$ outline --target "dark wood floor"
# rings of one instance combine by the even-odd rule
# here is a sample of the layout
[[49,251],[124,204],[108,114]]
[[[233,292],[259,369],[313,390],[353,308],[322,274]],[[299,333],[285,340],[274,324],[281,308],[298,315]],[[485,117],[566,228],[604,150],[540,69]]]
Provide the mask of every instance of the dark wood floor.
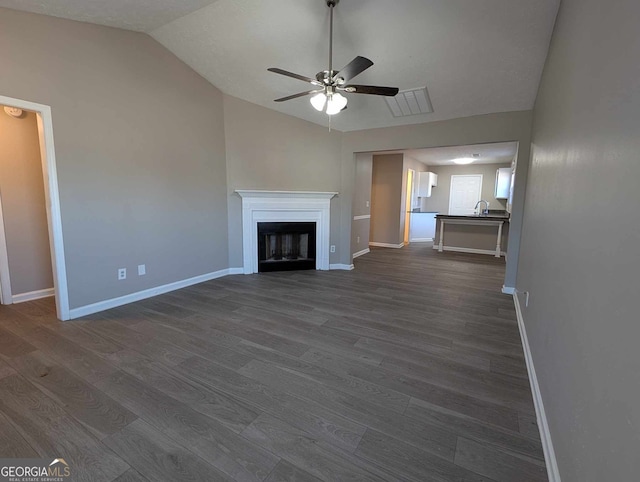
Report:
[[76,480],[107,481],[168,480],[289,480],[538,481],[547,479],[512,299],[500,293],[505,261],[486,256],[434,252],[428,245],[414,245],[400,250],[377,249],[355,261],[355,271],[302,271],[226,277],[72,322],[57,323],[51,299],[0,308],[0,457],[65,457]]

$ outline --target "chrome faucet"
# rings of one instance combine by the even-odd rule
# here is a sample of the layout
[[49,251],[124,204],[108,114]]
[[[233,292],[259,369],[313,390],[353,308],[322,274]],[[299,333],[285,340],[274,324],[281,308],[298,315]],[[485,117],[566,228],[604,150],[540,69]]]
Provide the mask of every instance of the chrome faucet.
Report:
[[[478,214],[488,214],[489,212],[489,202],[488,202],[484,200],[479,200],[475,206],[474,210],[476,210]],[[485,203],[486,208],[482,211],[479,210],[478,207],[481,203]]]

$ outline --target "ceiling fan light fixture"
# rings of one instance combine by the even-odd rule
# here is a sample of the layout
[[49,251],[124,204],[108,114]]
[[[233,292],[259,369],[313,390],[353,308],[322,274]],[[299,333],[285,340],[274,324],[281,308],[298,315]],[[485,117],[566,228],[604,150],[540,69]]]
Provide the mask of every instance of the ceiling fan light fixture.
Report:
[[326,111],[327,115],[334,115],[338,113],[347,106],[347,98],[343,96],[339,93],[334,93],[327,99],[327,106]]
[[325,104],[327,100],[327,99],[326,95],[322,92],[321,92],[310,98],[310,102],[315,109],[320,112],[324,110]]

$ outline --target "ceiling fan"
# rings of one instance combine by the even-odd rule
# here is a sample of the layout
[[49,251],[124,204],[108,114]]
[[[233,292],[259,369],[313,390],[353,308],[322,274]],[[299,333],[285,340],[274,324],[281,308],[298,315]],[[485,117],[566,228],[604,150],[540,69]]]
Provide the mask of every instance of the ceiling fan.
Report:
[[395,96],[398,92],[399,88],[348,84],[346,83],[373,65],[372,61],[364,57],[357,56],[340,71],[333,70],[332,54],[333,50],[333,10],[340,0],[325,0],[330,11],[329,54],[329,69],[317,73],[315,79],[276,68],[269,68],[268,71],[307,82],[317,87],[313,90],[307,91],[276,99],[275,102],[281,102],[313,94],[310,101],[314,108],[319,111],[324,111],[330,116],[338,113],[346,108],[347,100],[340,92],[362,94],[389,96]]

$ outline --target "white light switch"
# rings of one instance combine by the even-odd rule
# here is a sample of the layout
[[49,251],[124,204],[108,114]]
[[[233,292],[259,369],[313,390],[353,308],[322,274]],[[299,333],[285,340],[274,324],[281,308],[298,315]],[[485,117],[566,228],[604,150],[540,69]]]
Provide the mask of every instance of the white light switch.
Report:
[[140,264],[142,265],[138,265],[138,275],[141,276],[146,274],[146,265],[144,264]]

